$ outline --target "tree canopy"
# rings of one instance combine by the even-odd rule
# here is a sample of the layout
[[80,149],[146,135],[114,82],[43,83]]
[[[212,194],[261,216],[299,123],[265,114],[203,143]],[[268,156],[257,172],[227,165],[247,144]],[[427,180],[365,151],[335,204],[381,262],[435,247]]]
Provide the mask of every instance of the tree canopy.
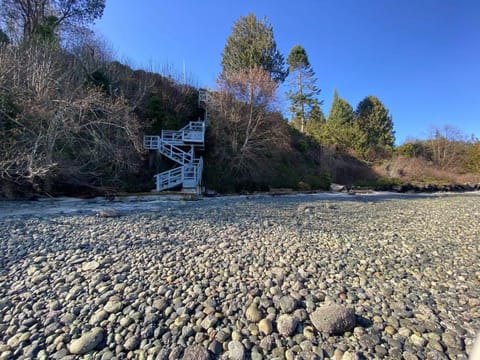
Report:
[[255,14],[251,13],[249,15],[241,17],[233,26],[232,34],[228,38],[222,56],[222,70],[223,74],[239,72],[247,72],[254,68],[260,68],[266,71],[275,82],[283,82],[288,73],[285,67],[285,62],[282,55],[277,48],[274,38],[272,26],[267,21],[265,17],[261,20],[256,18]]
[[57,33],[61,26],[74,27],[82,27],[94,21],[102,16],[105,6],[105,0],[0,0],[2,20],[10,34],[19,39],[26,40],[30,40],[37,37],[50,39]]

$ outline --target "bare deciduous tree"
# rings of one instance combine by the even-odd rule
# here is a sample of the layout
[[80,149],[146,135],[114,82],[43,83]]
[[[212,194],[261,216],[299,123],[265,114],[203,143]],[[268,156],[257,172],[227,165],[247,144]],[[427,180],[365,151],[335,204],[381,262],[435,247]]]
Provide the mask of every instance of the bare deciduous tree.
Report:
[[442,169],[444,170],[456,168],[460,166],[464,162],[466,149],[466,136],[458,129],[450,125],[446,125],[442,128],[432,128],[430,137],[428,143],[432,155],[432,161]]
[[1,17],[6,24],[11,35],[25,40],[29,40],[36,35],[47,35],[47,33],[54,34],[61,25],[67,25],[71,27],[80,26],[90,23],[102,16],[105,6],[105,0],[0,0],[1,10]]
[[99,186],[120,184],[122,176],[137,169],[141,152],[140,127],[132,109],[122,97],[109,96],[101,88],[85,86],[84,80],[76,76],[78,69],[74,68],[76,62],[69,62],[64,53],[42,46],[18,47],[11,45],[0,47],[0,179],[6,179],[20,183],[27,183],[37,186],[39,191],[46,188],[51,180],[60,180],[72,184],[90,184]]
[[218,82],[218,91],[213,94],[208,109],[211,121],[209,125],[212,133],[215,138],[215,145],[218,150],[214,156],[215,161],[225,164],[232,171],[233,175],[242,178],[253,178],[262,168],[268,166],[268,157],[288,143],[288,134],[286,125],[275,110],[277,85],[266,71],[259,68],[254,68],[247,71],[228,74],[220,78]]

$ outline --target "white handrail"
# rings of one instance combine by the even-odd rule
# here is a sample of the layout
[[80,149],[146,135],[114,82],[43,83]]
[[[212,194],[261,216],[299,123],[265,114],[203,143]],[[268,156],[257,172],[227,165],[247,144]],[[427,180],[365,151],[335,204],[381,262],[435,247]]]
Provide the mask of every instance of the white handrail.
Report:
[[182,137],[183,141],[194,142],[199,142],[203,143],[204,142],[205,132],[205,123],[202,121],[197,121],[193,122],[189,122],[186,126],[181,129],[182,133]]
[[184,130],[199,131],[204,131],[204,122],[202,121],[191,121],[185,126],[180,130]]
[[144,148],[150,150],[156,150],[159,148],[160,142],[160,137],[158,136],[144,136]]
[[195,159],[189,164],[184,165],[184,187],[194,188],[199,186],[201,182],[203,167],[203,158],[202,157]]
[[168,157],[172,160],[182,165],[189,163],[193,160],[193,148],[188,152],[184,151],[176,146],[168,143],[160,142],[158,150],[164,155]]
[[191,163],[155,175],[156,183],[156,190],[160,191],[177,186],[182,184],[186,187],[196,187],[200,185],[202,176],[203,168],[203,159],[202,157],[195,159]]
[[201,104],[202,103],[206,103],[208,100],[209,94],[207,90],[205,89],[200,89],[199,92],[199,96],[198,101],[200,106]]
[[205,135],[205,124],[201,121],[196,122],[191,122],[184,127],[180,130],[176,131],[172,130],[162,130],[161,135],[161,142],[168,143],[174,145],[180,146],[185,145],[189,145],[192,143],[203,143]]
[[[163,155],[180,164],[181,166],[175,168],[155,175],[156,187],[156,191],[164,190],[175,186],[182,185],[184,189],[194,188],[198,191],[201,182],[203,170],[203,157],[194,158],[195,149],[204,145],[207,116],[206,104],[210,99],[210,95],[207,91],[202,89],[199,93],[199,105],[205,109],[204,121],[192,121],[179,130],[162,130],[160,137],[148,135],[144,136],[144,148],[150,150],[157,150]],[[190,147],[189,152],[182,149],[186,147]]]
[[156,181],[156,191],[160,191],[179,185],[183,183],[183,166],[181,166],[155,175]]

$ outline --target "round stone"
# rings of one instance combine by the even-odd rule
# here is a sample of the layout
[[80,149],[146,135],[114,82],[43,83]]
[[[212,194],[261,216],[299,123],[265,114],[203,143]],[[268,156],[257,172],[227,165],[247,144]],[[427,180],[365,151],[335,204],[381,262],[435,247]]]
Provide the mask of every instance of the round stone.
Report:
[[130,336],[125,342],[124,347],[126,350],[133,350],[138,348],[140,344],[140,337],[136,335],[132,335],[134,336]]
[[229,359],[234,360],[244,360],[245,358],[245,350],[244,346],[240,341],[236,340],[233,340],[228,343],[228,351]]
[[89,321],[89,324],[93,325],[97,325],[101,323],[101,322],[109,317],[109,313],[106,311],[102,309],[99,310],[93,314]]
[[296,300],[290,296],[282,296],[279,300],[279,306],[282,312],[285,313],[289,313],[293,312],[296,308]]
[[24,333],[18,333],[14,335],[7,341],[7,345],[12,348],[15,348],[19,346],[22,342],[27,341],[30,337],[30,333],[28,332]]
[[386,326],[384,330],[387,334],[392,335],[394,335],[396,332],[395,328],[389,325],[387,326]]
[[218,321],[218,320],[214,314],[211,314],[204,318],[201,323],[201,327],[207,330],[215,326],[215,325]]
[[82,270],[85,271],[93,271],[99,268],[100,266],[100,264],[96,261],[89,261],[91,262],[86,262],[82,264]]
[[184,350],[183,360],[209,360],[210,356],[208,350],[203,347],[204,346],[197,345],[193,345],[188,347]]
[[103,328],[96,327],[88,332],[83,334],[80,338],[72,340],[68,347],[70,353],[78,355],[85,354],[93,350],[103,341],[105,333]]
[[112,301],[108,301],[106,305],[104,306],[104,310],[108,312],[109,313],[116,313],[122,310],[123,306],[122,302],[117,300],[110,300]]
[[280,334],[286,337],[290,336],[291,335],[295,332],[298,322],[298,320],[294,317],[288,314],[281,314],[277,319],[277,329],[279,333]]
[[261,320],[262,318],[262,314],[258,308],[253,302],[247,309],[245,313],[245,315],[248,321],[253,322],[257,322]]
[[261,320],[260,321],[258,324],[258,330],[262,333],[266,335],[270,335],[272,333],[273,329],[272,321],[270,319],[266,318]]
[[352,330],[356,324],[356,319],[353,310],[344,306],[332,304],[334,305],[326,305],[319,308],[310,315],[310,319],[317,330],[328,335],[341,335],[347,331]]
[[421,348],[422,347],[426,344],[427,340],[420,336],[416,334],[412,334],[410,337],[410,340],[412,344],[416,346]]

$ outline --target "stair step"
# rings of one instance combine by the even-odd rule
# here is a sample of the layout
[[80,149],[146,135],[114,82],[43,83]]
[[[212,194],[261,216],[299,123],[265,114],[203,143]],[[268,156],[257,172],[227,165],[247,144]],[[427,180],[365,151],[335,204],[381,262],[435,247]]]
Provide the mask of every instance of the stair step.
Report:
[[[195,149],[204,149],[206,121],[206,110],[204,121],[192,121],[179,130],[162,130],[161,136],[144,135],[144,148],[148,150],[157,150],[163,155],[176,162],[181,165],[173,169],[155,175],[156,187],[156,191],[160,191],[172,188],[181,185],[184,191],[199,193],[203,170],[203,158],[195,158]],[[204,108],[209,98],[208,92],[202,90],[199,95],[199,102]],[[190,151],[185,151],[182,147],[189,147]]]

